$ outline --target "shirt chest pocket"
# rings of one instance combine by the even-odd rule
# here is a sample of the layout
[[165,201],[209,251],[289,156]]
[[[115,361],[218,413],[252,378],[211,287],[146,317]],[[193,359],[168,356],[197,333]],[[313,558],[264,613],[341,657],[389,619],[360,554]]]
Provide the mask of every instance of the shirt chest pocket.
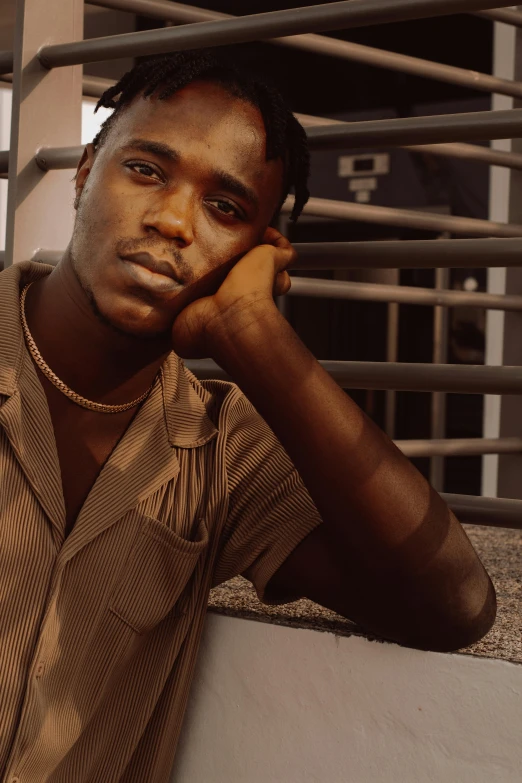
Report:
[[175,605],[187,586],[199,559],[208,545],[208,534],[204,519],[199,519],[195,540],[188,540],[179,536],[159,521],[151,517],[145,517],[144,523],[134,543],[121,576],[114,587],[109,600],[109,610],[134,629],[139,634],[146,632],[158,624]]

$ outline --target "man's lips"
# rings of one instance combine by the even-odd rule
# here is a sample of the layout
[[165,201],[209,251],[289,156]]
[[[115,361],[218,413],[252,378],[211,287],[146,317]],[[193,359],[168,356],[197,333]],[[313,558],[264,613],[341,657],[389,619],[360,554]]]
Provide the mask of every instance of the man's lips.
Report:
[[170,278],[180,284],[182,283],[172,264],[168,261],[164,259],[159,259],[150,254],[151,253],[141,251],[136,253],[126,255],[120,257],[123,259],[139,265],[156,274],[160,274]]

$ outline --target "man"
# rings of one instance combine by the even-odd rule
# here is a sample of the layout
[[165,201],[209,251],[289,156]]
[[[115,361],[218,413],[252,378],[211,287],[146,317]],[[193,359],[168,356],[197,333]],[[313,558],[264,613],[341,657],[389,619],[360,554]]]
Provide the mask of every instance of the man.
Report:
[[[76,219],[72,239],[57,268],[23,261],[0,275],[0,393],[2,512],[0,588],[0,767],[5,781],[29,783],[161,783],[168,781],[193,671],[210,588],[240,573],[248,577],[264,602],[283,603],[305,595],[388,639],[425,649],[453,650],[482,638],[495,620],[495,593],[490,580],[458,521],[418,472],[319,365],[277,309],[272,296],[287,293],[295,250],[271,225],[291,187],[295,190],[294,219],[308,198],[305,133],[276,92],[219,63],[210,52],[192,52],[145,60],[99,101],[116,109],[98,135],[85,149],[76,174]],[[181,359],[213,357],[235,381],[197,380]]]

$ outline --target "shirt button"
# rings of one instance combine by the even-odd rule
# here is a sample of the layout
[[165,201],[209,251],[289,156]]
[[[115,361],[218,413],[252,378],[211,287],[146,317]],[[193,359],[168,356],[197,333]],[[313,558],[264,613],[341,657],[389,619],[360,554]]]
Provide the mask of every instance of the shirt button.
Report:
[[[45,666],[44,662],[39,662],[36,668],[35,673],[35,677],[39,679],[42,675],[44,671]],[[13,778],[13,779],[12,783],[16,783],[17,780],[18,782],[18,778]]]
[[16,776],[11,778],[9,783],[20,783],[20,780],[18,776]]

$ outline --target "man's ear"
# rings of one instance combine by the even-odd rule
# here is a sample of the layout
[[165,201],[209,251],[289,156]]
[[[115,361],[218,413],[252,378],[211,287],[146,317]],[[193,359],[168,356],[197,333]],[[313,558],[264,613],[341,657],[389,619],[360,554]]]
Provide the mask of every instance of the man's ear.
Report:
[[76,195],[74,205],[75,209],[77,209],[82,191],[88,176],[93,166],[95,152],[93,144],[89,143],[85,147],[77,167],[75,178],[75,185]]

